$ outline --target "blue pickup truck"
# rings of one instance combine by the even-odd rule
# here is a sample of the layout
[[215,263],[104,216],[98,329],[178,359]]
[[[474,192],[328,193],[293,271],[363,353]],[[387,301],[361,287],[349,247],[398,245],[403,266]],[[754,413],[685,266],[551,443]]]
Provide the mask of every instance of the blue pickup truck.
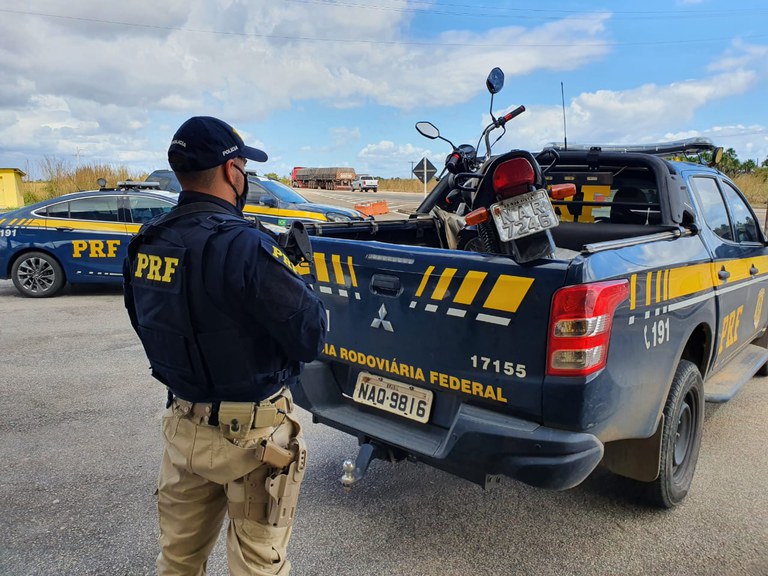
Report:
[[[709,163],[719,152],[707,141],[698,139],[664,147],[548,149],[535,156],[518,151],[478,160],[479,170],[443,178],[414,214],[404,220],[346,224],[308,224],[314,253],[316,285],[328,312],[327,342],[321,358],[307,366],[294,397],[319,422],[358,437],[361,448],[356,462],[346,462],[344,482],[350,486],[360,479],[373,459],[420,461],[484,486],[505,476],[539,487],[562,490],[578,485],[599,465],[633,480],[648,504],[670,508],[681,502],[690,489],[701,443],[705,400],[724,403],[751,377],[766,370],[768,248],[754,212],[734,183]],[[519,176],[524,163],[535,167],[524,195],[492,204],[494,219],[507,204],[518,202],[503,214],[525,216],[537,233],[517,240],[544,238],[544,250],[529,245],[513,250],[492,250],[476,207],[486,185],[498,191]]]

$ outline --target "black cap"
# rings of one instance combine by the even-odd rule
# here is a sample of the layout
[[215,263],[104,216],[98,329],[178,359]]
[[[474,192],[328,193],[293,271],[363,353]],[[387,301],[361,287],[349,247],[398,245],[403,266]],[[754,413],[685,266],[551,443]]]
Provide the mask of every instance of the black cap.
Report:
[[191,118],[182,124],[175,134],[168,150],[169,164],[173,170],[182,172],[206,170],[220,165],[233,158],[240,157],[259,162],[265,162],[268,158],[267,154],[261,150],[246,146],[243,140],[231,126],[217,118],[205,116],[198,116]]

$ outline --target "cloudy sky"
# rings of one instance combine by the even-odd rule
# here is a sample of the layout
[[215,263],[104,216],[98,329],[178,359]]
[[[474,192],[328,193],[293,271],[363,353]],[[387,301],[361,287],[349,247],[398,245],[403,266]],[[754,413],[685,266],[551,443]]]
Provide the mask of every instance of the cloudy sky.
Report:
[[126,166],[138,174],[167,166],[166,149],[177,126],[191,115],[215,115],[233,124],[249,144],[263,147],[271,158],[262,171],[288,174],[293,166],[348,166],[384,177],[409,177],[413,163],[425,156],[441,167],[448,146],[419,136],[413,123],[429,119],[454,143],[475,143],[488,117],[490,103],[484,80],[494,65],[504,69],[507,84],[494,100],[493,111],[499,115],[523,103],[528,111],[508,124],[507,133],[494,149],[540,149],[545,143],[563,140],[562,81],[569,143],[644,143],[706,135],[722,146],[734,148],[742,161],[751,158],[760,162],[768,157],[768,4],[763,0],[646,0],[642,2],[563,0],[536,2],[489,0],[139,0],[112,3],[101,0],[0,0],[0,167],[16,167],[36,175],[46,159],[69,165],[103,163]]

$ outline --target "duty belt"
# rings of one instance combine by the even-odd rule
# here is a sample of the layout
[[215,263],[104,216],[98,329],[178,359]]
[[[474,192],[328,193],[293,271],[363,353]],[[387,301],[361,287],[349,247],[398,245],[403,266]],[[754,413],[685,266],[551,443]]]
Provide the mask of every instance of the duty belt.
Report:
[[224,428],[233,435],[238,435],[246,432],[253,428],[261,428],[275,425],[284,418],[286,413],[291,411],[291,401],[286,388],[281,388],[278,392],[259,402],[229,402],[225,401],[209,402],[191,402],[175,396],[171,397],[169,392],[169,406],[174,404],[183,415],[188,415],[201,423]]

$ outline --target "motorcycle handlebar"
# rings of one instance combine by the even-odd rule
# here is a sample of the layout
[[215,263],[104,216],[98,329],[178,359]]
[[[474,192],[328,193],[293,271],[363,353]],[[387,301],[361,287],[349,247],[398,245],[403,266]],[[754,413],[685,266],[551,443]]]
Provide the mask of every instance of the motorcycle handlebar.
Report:
[[445,167],[450,173],[454,173],[456,170],[460,160],[460,154],[456,152],[452,152],[446,160]]
[[497,125],[502,128],[508,121],[514,118],[525,111],[525,108],[522,104],[515,109],[510,112],[497,120]]

